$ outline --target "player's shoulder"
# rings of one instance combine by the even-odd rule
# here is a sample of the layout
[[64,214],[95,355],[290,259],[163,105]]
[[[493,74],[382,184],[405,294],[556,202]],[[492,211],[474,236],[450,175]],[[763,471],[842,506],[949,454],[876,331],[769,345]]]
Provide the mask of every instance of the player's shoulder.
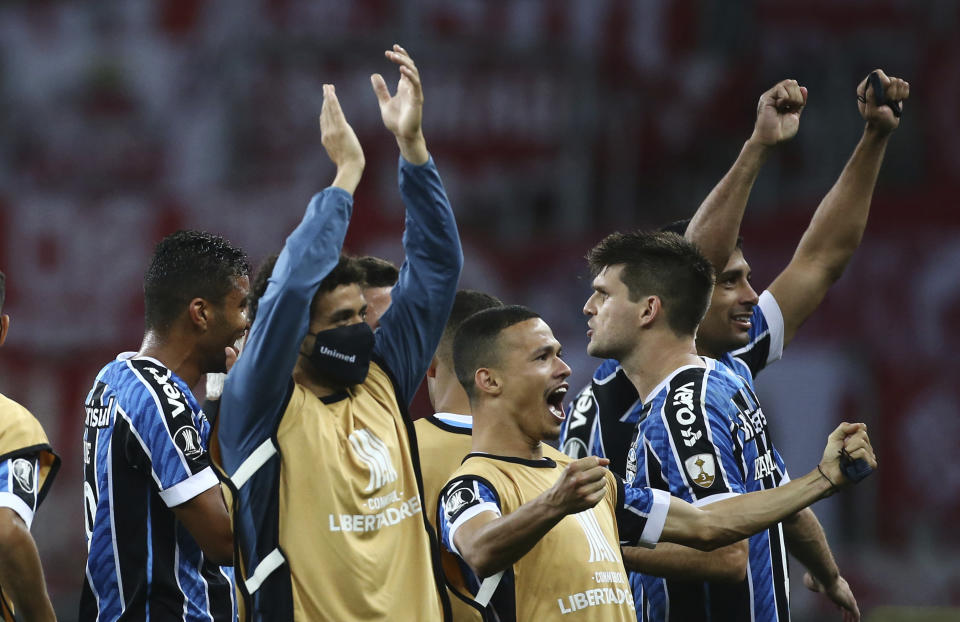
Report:
[[27,447],[47,444],[47,439],[44,431],[40,423],[27,408],[12,399],[0,394],[0,455],[5,455]]
[[194,411],[188,393],[189,389],[171,370],[155,359],[149,358],[135,358],[124,353],[105,368],[98,378],[116,397],[118,406],[133,423],[141,421],[153,421],[157,412],[169,419],[174,419],[185,413],[189,415]]
[[703,358],[704,366],[692,365],[680,368],[661,383],[648,400],[654,410],[675,415],[682,421],[702,413],[708,414],[718,411],[725,412],[727,403],[743,387],[743,380],[723,364],[713,359]]

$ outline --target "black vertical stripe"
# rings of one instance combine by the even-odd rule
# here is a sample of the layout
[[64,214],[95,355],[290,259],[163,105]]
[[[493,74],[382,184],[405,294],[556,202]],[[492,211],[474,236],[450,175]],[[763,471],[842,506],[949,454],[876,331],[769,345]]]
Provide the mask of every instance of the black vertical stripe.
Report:
[[151,483],[144,480],[144,474],[131,470],[126,460],[125,447],[128,438],[132,435],[127,421],[120,417],[115,425],[111,445],[111,482],[113,501],[111,508],[113,516],[111,527],[116,543],[117,568],[121,579],[123,592],[121,596],[125,604],[122,620],[137,621],[148,619],[146,613],[148,589],[146,573],[148,554],[145,527],[151,519],[148,507]]
[[177,585],[176,551],[177,543],[177,524],[171,512],[152,487],[147,499],[149,518],[151,522],[150,538],[152,549],[152,575],[151,596],[149,605],[151,622],[165,622],[182,621],[185,597]]
[[228,622],[232,620],[233,610],[230,585],[226,578],[221,573],[218,567],[205,559],[201,571],[201,575],[208,584],[207,590],[209,599],[209,610],[216,622]]
[[768,530],[769,541],[770,545],[772,573],[778,620],[782,622],[790,621],[789,602],[787,591],[788,570],[785,563],[785,552],[781,543],[782,527],[779,523]]

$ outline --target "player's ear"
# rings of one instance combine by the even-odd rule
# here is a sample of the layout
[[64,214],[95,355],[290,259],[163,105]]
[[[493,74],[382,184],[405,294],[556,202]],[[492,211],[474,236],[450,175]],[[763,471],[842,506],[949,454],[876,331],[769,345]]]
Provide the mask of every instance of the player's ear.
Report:
[[435,355],[431,361],[430,365],[426,372],[426,377],[431,378],[436,378],[437,372],[437,368],[439,363],[438,359]]
[[652,295],[647,297],[640,303],[639,314],[640,327],[647,327],[663,313],[662,302],[659,296]]
[[479,392],[490,395],[499,395],[502,391],[502,384],[494,371],[488,368],[478,368],[475,373],[475,385]]
[[0,346],[2,346],[5,341],[8,331],[9,327],[10,319],[9,315],[5,314],[0,315]]
[[211,311],[210,306],[206,300],[198,297],[191,300],[188,307],[188,312],[191,323],[202,330],[206,330]]

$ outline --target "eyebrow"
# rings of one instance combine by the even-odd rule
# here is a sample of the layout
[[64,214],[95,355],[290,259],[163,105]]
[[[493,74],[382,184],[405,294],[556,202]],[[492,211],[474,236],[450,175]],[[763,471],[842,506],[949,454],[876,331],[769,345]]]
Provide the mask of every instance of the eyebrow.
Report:
[[556,353],[559,356],[562,351],[562,346],[552,345],[546,345],[539,348],[534,352],[531,358],[535,359],[544,354]]
[[[349,309],[342,309],[335,312],[330,316],[330,322],[334,323],[349,319],[355,315],[355,310],[347,308]],[[361,314],[366,308],[365,304],[361,310]]]

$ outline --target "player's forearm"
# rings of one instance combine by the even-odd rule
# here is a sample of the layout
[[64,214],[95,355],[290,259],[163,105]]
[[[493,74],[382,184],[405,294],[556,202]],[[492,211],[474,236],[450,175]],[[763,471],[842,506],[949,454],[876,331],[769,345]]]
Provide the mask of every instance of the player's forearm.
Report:
[[[545,502],[542,495],[523,505],[514,512],[487,523],[459,542],[457,546],[462,556],[480,578],[485,578],[510,567],[534,547],[540,539],[563,518],[564,514],[557,508]],[[460,532],[458,536],[467,535]]]
[[718,271],[722,270],[734,249],[745,209],[752,187],[769,152],[769,147],[761,144],[755,140],[751,139],[746,142],[733,166],[711,191],[692,218],[686,232],[685,237],[699,248]]
[[701,551],[685,546],[666,542],[658,544],[655,549],[625,546],[621,548],[624,564],[627,570],[670,579],[697,581],[737,582],[744,580],[747,565],[748,549],[746,540],[708,552]]
[[334,180],[330,186],[340,188],[353,195],[360,181],[365,165],[365,160],[361,157],[360,159],[352,162],[346,163],[338,167]]
[[793,516],[783,521],[784,534],[789,552],[803,564],[814,578],[824,585],[828,586],[833,584],[839,576],[838,568],[828,544],[822,527],[814,513],[810,508],[806,508]]
[[56,620],[48,595],[38,552],[32,537],[24,524],[17,518],[12,518],[12,513],[5,508],[0,520],[3,524],[0,528],[0,582],[6,595],[12,600],[18,620],[47,622]]
[[796,257],[825,270],[834,281],[838,278],[860,243],[867,224],[872,197],[883,160],[889,136],[868,127],[837,181],[820,203],[796,251]]
[[661,540],[679,543],[703,550],[710,550],[739,541],[763,530],[832,493],[832,485],[816,470],[779,488],[740,495],[710,504],[701,508],[695,508],[676,498],[672,498]]

